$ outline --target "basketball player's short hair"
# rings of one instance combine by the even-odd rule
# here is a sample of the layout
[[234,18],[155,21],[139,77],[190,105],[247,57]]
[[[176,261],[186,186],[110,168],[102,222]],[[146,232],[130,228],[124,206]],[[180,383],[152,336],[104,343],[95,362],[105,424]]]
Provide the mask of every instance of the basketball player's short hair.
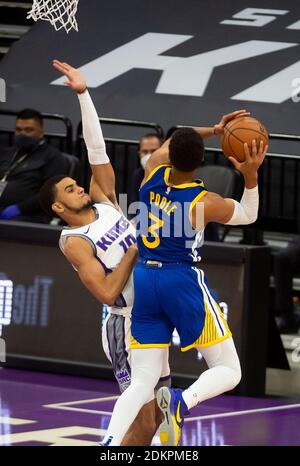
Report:
[[17,114],[17,119],[33,119],[39,123],[42,128],[43,126],[43,119],[41,113],[36,110],[28,108],[24,109]]
[[202,165],[204,161],[204,145],[202,137],[192,128],[183,127],[176,130],[171,137],[169,148],[169,158],[172,165],[180,171],[187,172],[193,171]]
[[66,178],[66,175],[55,175],[47,180],[42,186],[39,192],[39,201],[40,205],[45,212],[51,217],[56,216],[56,213],[52,210],[52,205],[55,201],[56,191],[56,184],[58,184],[62,179]]

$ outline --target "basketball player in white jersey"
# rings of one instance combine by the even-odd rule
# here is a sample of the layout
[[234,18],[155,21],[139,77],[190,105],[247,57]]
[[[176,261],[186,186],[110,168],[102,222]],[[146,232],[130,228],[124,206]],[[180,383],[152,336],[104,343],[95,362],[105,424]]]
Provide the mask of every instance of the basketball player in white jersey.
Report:
[[[103,328],[102,338],[104,350],[113,367],[114,372],[122,393],[130,383],[130,351],[129,346],[131,309],[133,302],[133,287],[131,273],[137,257],[135,245],[135,229],[120,211],[115,194],[115,176],[107,154],[97,113],[87,90],[84,78],[79,71],[67,64],[54,60],[53,66],[68,78],[66,84],[77,92],[81,108],[83,127],[83,134],[93,175],[91,181],[89,195],[72,179],[64,176],[57,176],[47,181],[41,190],[40,200],[43,207],[50,215],[54,212],[70,226],[62,230],[60,241],[60,246],[66,257],[77,271],[82,282],[100,302],[109,305],[109,313]],[[149,445],[160,421],[159,417],[155,418],[154,402],[150,401],[142,409],[124,439],[121,445]],[[219,124],[211,128],[199,128],[198,130],[204,138],[221,132],[227,121],[243,113],[242,111],[224,116]],[[170,373],[168,362],[168,352],[166,351],[160,382],[164,385],[169,385]],[[160,156],[168,158],[168,141],[160,148]]]
[[[117,203],[115,191],[115,178],[113,169],[108,158],[100,124],[96,111],[88,92],[83,76],[75,69],[58,61],[54,61],[54,67],[68,77],[67,83],[78,95],[82,115],[83,135],[88,151],[88,156],[92,172],[89,195],[71,177],[57,176],[50,179],[45,183],[40,192],[40,203],[50,215],[56,214],[68,224],[62,231],[59,243],[61,250],[78,273],[79,277],[88,290],[102,303],[108,305],[108,315],[102,328],[102,341],[104,350],[111,364],[121,392],[129,386],[131,379],[131,353],[129,348],[130,342],[131,312],[133,301],[133,282],[131,273],[137,259],[136,234],[134,226],[124,216]],[[150,445],[161,419],[158,408],[155,419],[155,403],[154,398],[141,411],[132,425],[123,441],[122,445]],[[170,371],[168,361],[167,353],[159,385],[170,385]]]

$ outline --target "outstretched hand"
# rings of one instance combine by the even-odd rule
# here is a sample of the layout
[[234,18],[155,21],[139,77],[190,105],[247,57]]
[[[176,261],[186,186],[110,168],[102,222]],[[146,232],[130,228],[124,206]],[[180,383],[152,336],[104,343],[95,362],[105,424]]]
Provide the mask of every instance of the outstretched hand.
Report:
[[221,119],[219,123],[214,125],[214,133],[217,135],[222,134],[224,130],[225,125],[230,121],[236,118],[248,116],[250,115],[250,112],[248,112],[244,109],[240,110],[238,110],[228,114],[224,115]]
[[65,84],[71,88],[76,92],[80,94],[84,92],[85,91],[87,87],[85,79],[81,72],[75,68],[64,62],[60,62],[59,60],[53,60],[53,67],[59,71],[61,73],[67,77],[67,80],[63,82]]
[[266,154],[268,150],[268,145],[264,145],[263,140],[260,140],[259,146],[254,138],[253,138],[252,143],[251,151],[247,143],[244,143],[245,160],[242,162],[237,161],[234,157],[228,157],[228,158],[237,170],[242,173],[244,177],[251,176],[257,173],[258,170],[265,158]]

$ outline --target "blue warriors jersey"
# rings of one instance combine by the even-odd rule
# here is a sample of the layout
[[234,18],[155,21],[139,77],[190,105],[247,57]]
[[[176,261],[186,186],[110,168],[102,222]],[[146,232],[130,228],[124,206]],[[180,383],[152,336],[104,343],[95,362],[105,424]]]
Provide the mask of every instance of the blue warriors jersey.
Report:
[[186,183],[174,186],[169,184],[169,178],[171,169],[171,165],[160,165],[153,170],[146,182],[141,188],[139,194],[140,203],[138,221],[138,247],[141,260],[152,260],[164,262],[185,262],[189,263],[198,262],[200,259],[199,249],[203,241],[204,228],[201,230],[194,230],[191,225],[190,218],[190,214],[191,210],[195,205],[207,192],[202,181],[198,180],[190,183]]

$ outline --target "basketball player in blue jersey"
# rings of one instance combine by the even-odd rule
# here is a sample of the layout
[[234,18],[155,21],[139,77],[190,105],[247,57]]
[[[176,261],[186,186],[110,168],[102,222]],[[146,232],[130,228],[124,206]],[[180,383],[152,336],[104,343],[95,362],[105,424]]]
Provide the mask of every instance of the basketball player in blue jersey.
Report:
[[[50,214],[54,212],[68,224],[70,228],[64,228],[61,235],[60,246],[64,254],[77,271],[82,282],[99,301],[109,305],[109,314],[103,327],[103,346],[107,356],[111,362],[122,393],[130,384],[130,359],[131,355],[130,344],[131,309],[133,301],[133,293],[131,272],[136,258],[136,253],[130,245],[135,242],[135,229],[123,216],[116,201],[114,172],[107,156],[101,129],[96,111],[87,90],[84,78],[80,72],[69,65],[55,60],[54,67],[68,78],[66,84],[78,93],[82,115],[84,139],[88,150],[88,156],[93,175],[89,195],[69,177],[59,177],[51,179],[47,182],[41,192],[42,205]],[[154,416],[154,402],[151,401],[142,409],[123,440],[122,445],[149,445],[162,417]],[[204,138],[222,132],[225,124],[231,119],[245,113],[243,110],[224,116],[214,128],[202,128],[196,129]],[[170,379],[170,372],[168,362],[168,349],[164,353],[164,360],[160,383],[167,386]],[[168,140],[158,154],[168,161]],[[153,400],[153,392],[148,399]]]
[[[196,382],[184,391],[162,387],[157,394],[157,402],[164,416],[160,435],[163,445],[178,445],[184,420],[190,409],[203,401],[232,389],[239,383],[241,376],[240,364],[230,330],[218,304],[217,298],[210,289],[204,273],[197,265],[200,260],[200,248],[205,225],[210,222],[232,225],[250,224],[256,220],[258,209],[258,170],[264,159],[268,148],[253,141],[251,149],[245,144],[245,161],[241,163],[230,157],[231,163],[244,175],[245,189],[240,202],[208,192],[201,181],[194,181],[196,170],[203,164],[204,148],[202,136],[191,128],[181,128],[172,135],[169,145],[169,162],[159,150],[149,159],[140,193],[141,212],[138,238],[139,260],[134,272],[135,297],[132,315],[132,379],[130,387],[124,392],[116,403],[111,421],[103,442],[104,446],[120,445],[124,434],[137,413],[151,394],[160,374],[164,355],[170,344],[172,334],[175,327],[180,337],[182,352],[194,348],[201,352],[208,366],[208,370],[202,373]],[[187,229],[187,225],[191,225],[193,233]]]

